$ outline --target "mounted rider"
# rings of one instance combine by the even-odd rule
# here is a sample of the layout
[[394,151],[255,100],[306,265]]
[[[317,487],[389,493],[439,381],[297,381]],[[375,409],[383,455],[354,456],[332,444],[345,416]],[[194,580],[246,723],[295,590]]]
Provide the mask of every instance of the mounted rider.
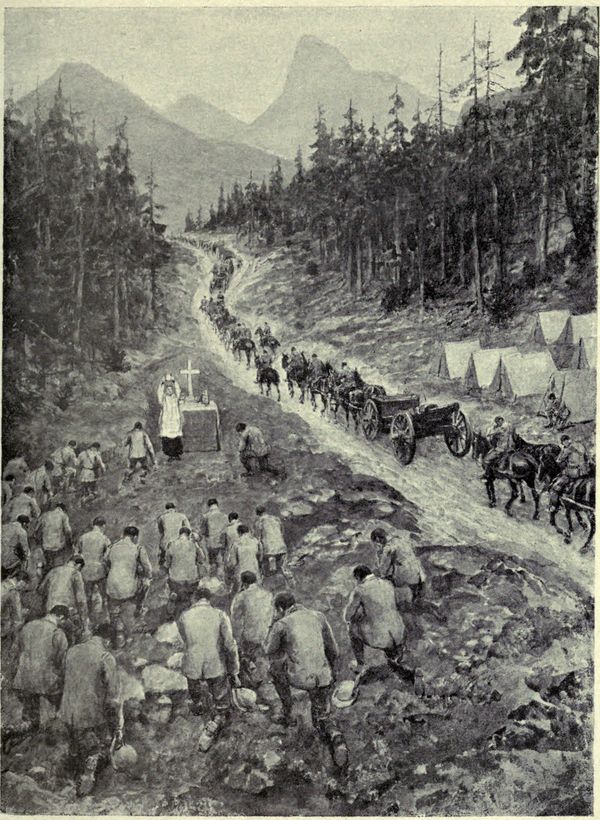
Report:
[[292,347],[291,349],[288,367],[299,368],[304,368],[306,365],[306,360],[303,353],[299,352],[296,347]]
[[578,479],[590,474],[590,461],[585,445],[573,441],[566,433],[560,438],[561,450],[557,458],[557,464],[561,470],[560,475],[551,484],[549,490],[549,505],[551,510],[558,507],[562,496],[572,491],[573,486]]
[[340,371],[337,380],[337,388],[340,393],[348,392],[356,387],[356,372],[349,368],[346,362],[342,362]]
[[316,353],[313,353],[308,366],[308,375],[310,383],[313,384],[322,378],[326,372],[324,363],[319,358]]
[[492,468],[497,464],[503,456],[514,449],[514,430],[502,416],[496,416],[492,425],[486,430],[486,436],[491,446],[491,448],[483,459],[482,466],[484,470],[481,479],[489,479]]
[[272,367],[274,359],[274,356],[273,352],[266,348],[263,348],[262,352],[257,356],[256,361],[257,368],[260,369],[266,367]]

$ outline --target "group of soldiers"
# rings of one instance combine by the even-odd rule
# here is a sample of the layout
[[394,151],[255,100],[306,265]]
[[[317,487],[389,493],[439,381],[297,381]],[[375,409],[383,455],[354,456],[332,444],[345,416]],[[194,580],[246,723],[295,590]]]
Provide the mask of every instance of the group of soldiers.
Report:
[[[593,461],[584,444],[574,441],[569,434],[561,434],[560,439],[560,451],[556,459],[560,472],[549,486],[549,505],[550,509],[556,508],[562,496],[569,492],[574,482],[593,473]],[[491,447],[482,459],[483,473],[481,479],[487,481],[494,466],[498,464],[504,456],[516,450],[514,427],[501,416],[496,416],[493,422],[486,431],[486,437]]]
[[[129,524],[117,540],[108,537],[105,517],[95,516],[88,530],[75,537],[65,504],[49,497],[41,511],[38,500],[24,489],[6,501],[2,546],[2,657],[4,674],[23,705],[22,737],[41,729],[44,710],[53,709],[68,729],[72,764],[77,774],[77,793],[84,796],[93,790],[99,769],[123,748],[124,719],[117,660],[113,652],[123,650],[135,640],[135,631],[144,631],[148,591],[166,580],[167,596],[163,619],[176,621],[184,646],[182,671],[187,679],[192,714],[206,719],[198,739],[201,750],[209,748],[233,715],[242,691],[260,694],[261,686],[271,681],[282,705],[271,717],[286,728],[295,724],[293,690],[303,690],[309,697],[313,728],[330,749],[334,765],[343,768],[349,760],[346,742],[331,715],[332,694],[340,671],[340,651],[326,615],[302,605],[293,592],[296,582],[288,566],[288,548],[280,518],[258,505],[254,521],[244,524],[236,511],[223,512],[216,498],[211,498],[197,527],[192,527],[188,516],[171,500],[157,519],[158,554],[156,567],[141,540],[139,528]],[[375,571],[363,563],[353,570],[355,586],[344,613],[354,660],[352,664],[357,684],[365,668],[365,646],[382,650],[392,671],[411,685],[416,673],[402,665],[405,632],[402,608],[430,605],[423,601],[425,574],[408,538],[389,538],[382,528],[371,533]],[[241,457],[249,445],[256,450],[255,436],[266,445],[259,428],[239,423]],[[248,470],[268,468],[268,456],[252,454],[257,463],[245,465]],[[215,588],[227,604],[215,607]],[[40,546],[30,550],[29,539],[35,533]],[[22,512],[16,498],[28,507],[28,519]],[[18,538],[11,537],[13,523],[19,528]],[[275,595],[270,587],[284,587]]]
[[44,508],[50,499],[58,492],[68,492],[77,482],[82,497],[90,500],[97,496],[97,478],[107,470],[101,456],[101,446],[98,441],[77,451],[77,442],[72,439],[53,451],[40,467],[30,470],[24,457],[18,456],[9,460],[4,468],[2,476],[2,501],[5,521],[7,516],[16,521],[15,509],[30,517],[30,512]]

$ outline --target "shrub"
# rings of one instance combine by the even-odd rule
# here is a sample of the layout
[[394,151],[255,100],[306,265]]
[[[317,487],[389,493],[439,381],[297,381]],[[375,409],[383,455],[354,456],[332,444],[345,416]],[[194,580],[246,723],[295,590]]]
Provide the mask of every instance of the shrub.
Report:
[[489,297],[486,304],[491,321],[498,326],[505,326],[515,314],[517,309],[517,300],[514,288],[509,286],[502,286],[496,283],[491,288]]
[[388,314],[401,308],[407,305],[410,297],[410,292],[407,286],[402,284],[390,284],[385,289],[381,301],[381,307],[387,315]]
[[55,403],[62,411],[65,411],[71,404],[73,400],[73,395],[74,393],[72,381],[68,381],[63,383],[58,392]]
[[112,344],[105,353],[103,358],[104,364],[108,371],[115,372],[126,372],[130,370],[131,366],[126,357],[126,351],[117,345]]
[[539,269],[537,265],[526,258],[524,262],[521,278],[521,287],[525,290],[530,290],[534,288],[539,280]]
[[310,276],[314,276],[318,275],[319,271],[316,261],[312,260],[308,260],[306,264],[305,270],[306,274]]

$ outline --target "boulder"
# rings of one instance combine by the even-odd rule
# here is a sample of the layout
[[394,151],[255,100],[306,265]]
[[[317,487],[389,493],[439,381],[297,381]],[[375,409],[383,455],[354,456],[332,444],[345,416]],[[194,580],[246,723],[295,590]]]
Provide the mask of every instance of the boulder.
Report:
[[183,648],[183,642],[175,622],[170,622],[160,626],[154,636],[157,641],[170,644],[175,647]]
[[146,693],[158,693],[163,694],[171,692],[182,692],[187,691],[187,681],[185,677],[178,672],[167,668],[158,664],[152,664],[143,669],[142,676],[142,682]]
[[183,657],[184,652],[177,652],[170,656],[167,661],[167,667],[172,670],[180,670],[182,665]]
[[143,701],[145,697],[145,693],[144,688],[138,679],[121,668],[119,668],[118,672],[120,680],[123,699],[124,701],[131,700]]

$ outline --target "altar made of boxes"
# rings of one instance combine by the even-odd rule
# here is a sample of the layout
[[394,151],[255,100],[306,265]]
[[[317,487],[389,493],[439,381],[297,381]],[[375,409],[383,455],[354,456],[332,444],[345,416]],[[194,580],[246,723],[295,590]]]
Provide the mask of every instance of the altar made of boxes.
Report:
[[221,451],[221,435],[219,413],[216,403],[212,400],[207,404],[195,401],[186,400],[181,404],[182,416],[182,425],[184,452],[198,452]]

